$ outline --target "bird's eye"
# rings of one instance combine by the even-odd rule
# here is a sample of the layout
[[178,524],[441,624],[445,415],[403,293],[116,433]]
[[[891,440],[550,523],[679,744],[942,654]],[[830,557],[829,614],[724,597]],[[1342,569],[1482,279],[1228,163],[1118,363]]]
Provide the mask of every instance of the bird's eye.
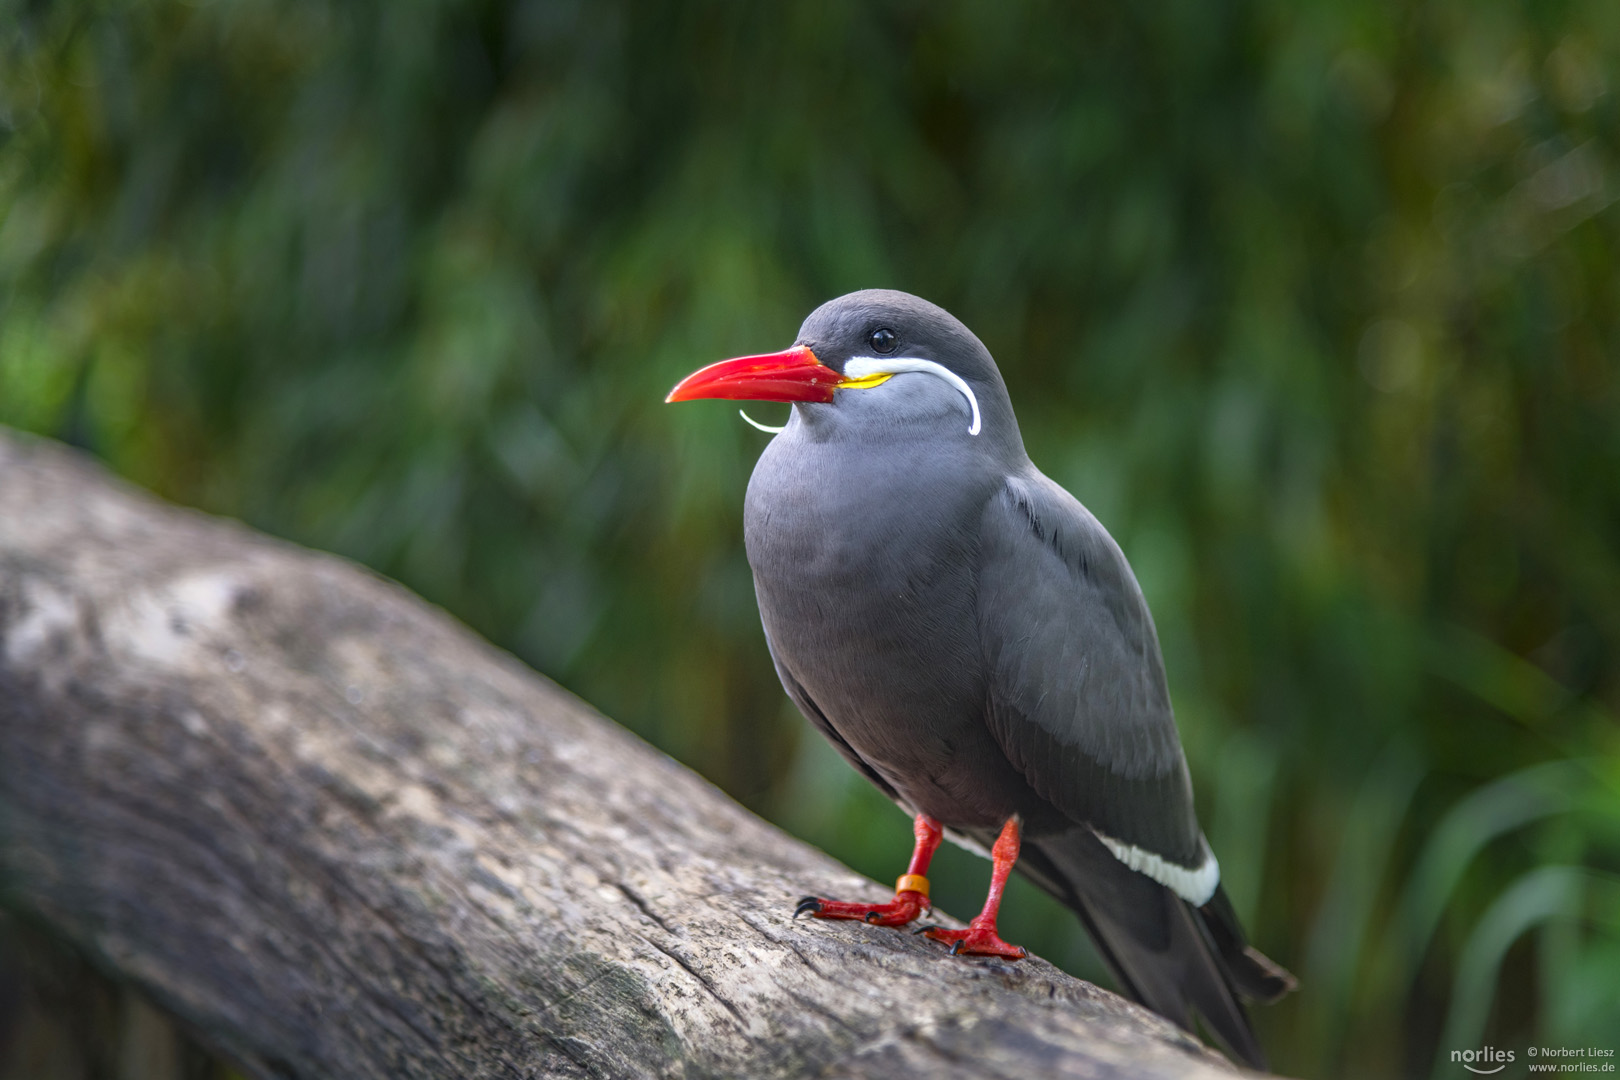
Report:
[[879,354],[887,354],[893,352],[896,347],[897,335],[889,328],[880,328],[872,333],[869,339],[871,347]]

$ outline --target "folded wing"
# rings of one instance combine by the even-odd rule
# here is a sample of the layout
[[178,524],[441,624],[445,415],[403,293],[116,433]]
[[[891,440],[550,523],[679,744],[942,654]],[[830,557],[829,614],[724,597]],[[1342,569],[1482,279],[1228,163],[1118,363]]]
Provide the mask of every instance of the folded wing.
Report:
[[1093,516],[1062,488],[1032,469],[1010,479],[984,509],[978,601],[979,627],[990,683],[986,722],[1008,758],[1065,824],[1028,833],[1022,871],[1079,913],[1127,993],[1190,1029],[1195,1011],[1231,1051],[1257,1067],[1262,1055],[1236,996],[1268,1001],[1292,986],[1292,977],[1246,945],[1219,885],[1219,869],[1196,821],[1190,779],[1174,722],[1156,633],[1142,593],[1120,549]]

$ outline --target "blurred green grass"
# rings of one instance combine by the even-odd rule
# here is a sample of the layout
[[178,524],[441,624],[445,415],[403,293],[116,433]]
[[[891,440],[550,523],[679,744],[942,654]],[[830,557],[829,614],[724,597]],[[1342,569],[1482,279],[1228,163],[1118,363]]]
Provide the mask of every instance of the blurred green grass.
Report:
[[[944,304],[978,331],[1002,364],[1034,459],[1098,513],[1131,556],[1157,618],[1204,819],[1256,943],[1302,976],[1302,992],[1256,1018],[1280,1071],[1312,1076],[1455,1075],[1448,1051],[1482,1044],[1613,1045],[1620,1023],[1620,255],[1620,7],[1609,2],[1172,4],[1143,9],[949,3],[735,5],[425,0],[405,3],[0,3],[0,422],[71,440],[162,494],[361,561],[401,580],[797,833],[884,881],[903,864],[909,825],[814,740],[780,695],[759,633],[739,529],[743,486],[763,439],[724,406],[663,409],[661,396],[681,374],[721,356],[785,346],[815,303],[860,286],[902,287]],[[1102,976],[1076,922],[1029,889],[1012,891],[1007,934],[1087,975]],[[947,851],[935,879],[940,906],[969,915],[982,899],[984,864]]]

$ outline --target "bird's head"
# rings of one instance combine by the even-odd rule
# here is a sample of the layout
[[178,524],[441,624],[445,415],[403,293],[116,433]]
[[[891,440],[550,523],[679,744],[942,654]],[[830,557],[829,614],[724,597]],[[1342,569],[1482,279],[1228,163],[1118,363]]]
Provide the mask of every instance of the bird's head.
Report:
[[912,295],[892,290],[863,290],[831,300],[809,314],[793,347],[780,352],[740,357],[711,364],[684,378],[667,396],[668,403],[707,398],[792,402],[807,406],[812,422],[818,413],[858,429],[897,424],[935,426],[976,437],[989,432],[997,442],[1018,438],[1005,387],[989,351],[965,325],[941,308]]

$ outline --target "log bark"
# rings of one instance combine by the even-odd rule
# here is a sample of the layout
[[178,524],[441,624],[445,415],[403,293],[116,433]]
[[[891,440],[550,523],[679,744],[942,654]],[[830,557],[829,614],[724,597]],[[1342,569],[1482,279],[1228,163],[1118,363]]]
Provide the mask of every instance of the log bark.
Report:
[[0,431],[0,903],[45,923],[257,1077],[560,1077],[1233,1076],[1230,1065],[1158,1017],[1034,958],[1021,963],[961,959],[902,931],[789,918],[801,894],[883,897],[887,891],[753,817],[711,786],[401,588],[341,559],[300,549],[130,490],[86,458],[54,444]]

